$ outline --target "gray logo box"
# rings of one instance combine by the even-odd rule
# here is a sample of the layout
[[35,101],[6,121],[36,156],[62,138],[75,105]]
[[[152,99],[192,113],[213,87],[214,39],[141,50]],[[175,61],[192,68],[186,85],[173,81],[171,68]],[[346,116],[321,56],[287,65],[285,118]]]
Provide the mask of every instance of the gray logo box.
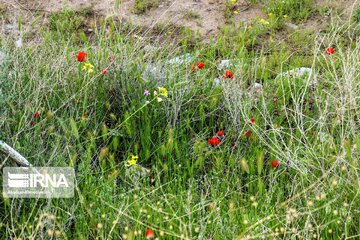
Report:
[[73,168],[69,167],[5,167],[3,170],[3,194],[4,198],[72,198],[74,195],[74,189],[75,173]]

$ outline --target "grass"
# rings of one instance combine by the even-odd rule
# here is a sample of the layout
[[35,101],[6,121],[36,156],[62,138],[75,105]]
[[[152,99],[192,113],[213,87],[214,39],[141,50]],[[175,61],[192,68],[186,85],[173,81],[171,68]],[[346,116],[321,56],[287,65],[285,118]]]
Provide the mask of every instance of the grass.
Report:
[[360,8],[356,8],[358,9],[355,9],[354,13],[353,18],[356,23],[359,23],[360,21]]
[[144,13],[151,9],[152,8],[157,7],[159,3],[158,0],[135,0],[135,4],[134,7],[135,13],[139,14]]
[[192,10],[190,10],[185,14],[185,18],[188,19],[198,19],[200,16],[198,13]]
[[265,1],[265,5],[266,11],[280,17],[287,16],[292,20],[298,22],[307,20],[312,13],[313,11],[313,0],[268,0],[270,1]]
[[[334,25],[321,35],[306,37],[304,32],[290,33],[287,41],[276,41],[277,33],[272,26],[254,20],[251,27],[225,28],[219,38],[207,45],[199,41],[189,45],[188,36],[179,36],[176,45],[171,38],[160,42],[152,42],[152,51],[147,50],[146,32],[138,32],[141,38],[119,32],[114,22],[105,22],[95,30],[94,37],[86,41],[79,41],[76,20],[70,33],[63,31],[71,12],[61,13],[37,34],[42,41],[34,47],[14,48],[11,38],[1,37],[0,49],[7,53],[7,59],[1,67],[0,90],[0,138],[12,145],[36,166],[70,166],[75,168],[77,183],[74,199],[12,199],[0,198],[0,239],[45,239],[144,239],[146,229],[152,229],[159,239],[353,239],[359,238],[359,159],[360,155],[359,116],[359,49],[356,38],[352,38],[353,25]],[[78,51],[87,51],[89,63],[95,66],[92,74],[82,70],[83,63],[77,62],[75,56]],[[225,138],[219,146],[211,147],[208,142],[219,130],[225,131]],[[301,67],[311,68],[313,75],[285,75],[286,71]],[[188,61],[172,65],[169,60],[187,53]],[[136,166],[126,166],[132,155],[139,156]],[[160,86],[168,90],[168,96],[154,95]],[[235,73],[232,80],[223,78],[226,69]],[[222,68],[218,66],[223,59],[231,59],[229,66]],[[200,61],[206,65],[192,72],[191,67]],[[335,47],[335,54],[327,55],[324,50],[330,46]],[[14,164],[3,158],[2,166],[10,166]],[[280,167],[272,167],[272,161],[280,161]],[[151,92],[149,96],[144,95],[145,88]],[[39,112],[40,118],[34,118],[34,112]],[[109,35],[104,26],[112,28]],[[106,74],[101,73],[102,68],[107,68]],[[255,118],[255,124],[250,123],[250,118]]]

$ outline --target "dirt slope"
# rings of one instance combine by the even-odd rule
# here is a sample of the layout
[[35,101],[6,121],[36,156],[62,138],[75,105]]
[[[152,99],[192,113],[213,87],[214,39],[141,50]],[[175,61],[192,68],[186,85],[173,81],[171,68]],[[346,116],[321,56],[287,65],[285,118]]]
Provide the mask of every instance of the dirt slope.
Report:
[[[151,9],[145,13],[141,14],[135,14],[134,9],[135,0],[122,0],[118,9],[115,0],[49,0],[45,1],[41,0],[0,0],[0,4],[4,5],[12,11],[26,11],[30,12],[39,11],[44,11],[48,12],[59,11],[67,7],[78,10],[90,7],[97,13],[109,16],[112,15],[117,15],[137,25],[151,27],[158,23],[171,23],[189,27],[194,31],[198,31],[204,36],[217,32],[219,28],[225,24],[225,1],[221,0],[159,0],[159,6]],[[250,5],[244,0],[237,0],[239,13],[234,18],[236,23],[243,21],[247,22],[257,17],[264,17],[264,13],[261,11],[261,7]]]

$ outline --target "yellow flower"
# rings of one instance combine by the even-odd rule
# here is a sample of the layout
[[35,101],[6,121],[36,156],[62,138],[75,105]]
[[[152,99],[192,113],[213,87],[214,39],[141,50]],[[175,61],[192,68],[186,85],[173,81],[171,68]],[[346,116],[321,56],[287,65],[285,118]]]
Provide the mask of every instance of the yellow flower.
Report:
[[269,25],[270,23],[264,19],[261,19],[260,22],[266,25]]
[[236,3],[237,0],[231,0],[232,3]]
[[167,89],[162,87],[158,87],[159,93],[160,95],[166,97],[167,98],[168,97],[168,93]]
[[269,13],[268,15],[269,17],[273,16],[273,13]]
[[87,73],[92,73],[95,71],[93,70],[94,66],[92,64],[88,63],[84,63],[84,65],[82,69],[82,70],[87,71],[89,72]]
[[158,96],[162,96],[166,98],[168,97],[168,92],[166,88],[162,87],[158,87],[159,92],[155,91],[154,90],[154,95],[158,102],[162,102],[164,100],[160,97]]
[[135,165],[137,164],[138,156],[136,155],[134,156],[133,154],[131,157],[131,160],[128,161],[128,163],[130,166]]
[[235,16],[236,15],[239,13],[236,9],[234,12]]
[[285,19],[289,17],[286,15],[283,16]]

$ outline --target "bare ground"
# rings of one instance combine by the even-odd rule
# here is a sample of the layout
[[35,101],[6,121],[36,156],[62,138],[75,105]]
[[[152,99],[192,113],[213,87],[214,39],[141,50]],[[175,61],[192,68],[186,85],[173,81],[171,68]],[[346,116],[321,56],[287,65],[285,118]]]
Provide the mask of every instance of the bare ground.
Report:
[[[121,0],[120,5],[116,7],[116,0],[0,0],[0,10],[5,8],[11,19],[12,24],[15,24],[20,16],[32,16],[34,12],[52,12],[61,10],[67,8],[78,10],[90,8],[97,14],[105,16],[117,16],[136,25],[143,26],[150,29],[158,23],[167,24],[172,24],[189,27],[195,31],[199,31],[203,37],[207,37],[217,33],[221,27],[226,24],[225,11],[225,0],[159,0],[159,6],[151,9],[143,14],[136,14],[134,11],[135,0]],[[260,4],[250,4],[245,0],[237,0],[239,14],[233,16],[233,22],[236,24],[243,22],[247,23],[256,18],[266,18],[263,8]],[[317,6],[326,6],[349,15],[351,14],[352,5],[358,2],[353,0],[316,0]],[[316,29],[323,25],[324,22],[329,21],[319,17],[315,17],[300,26],[305,28]]]
[[[65,8],[69,8],[79,10],[91,7],[98,15],[111,16],[115,15],[120,17],[137,25],[148,27],[152,27],[159,23],[166,23],[189,27],[194,31],[198,31],[204,36],[215,33],[225,24],[225,1],[219,0],[161,0],[159,6],[150,10],[143,14],[135,14],[134,9],[135,0],[122,0],[118,9],[115,0],[51,0],[46,1],[42,0],[0,0],[0,4],[7,7],[9,12],[26,12],[30,13],[36,11],[41,11],[50,12],[59,11]],[[249,5],[246,1],[238,0],[239,8],[239,14],[234,17],[235,23],[242,22],[248,22],[255,18],[261,18],[265,16],[260,6]],[[191,16],[191,13],[195,13],[197,16]]]

